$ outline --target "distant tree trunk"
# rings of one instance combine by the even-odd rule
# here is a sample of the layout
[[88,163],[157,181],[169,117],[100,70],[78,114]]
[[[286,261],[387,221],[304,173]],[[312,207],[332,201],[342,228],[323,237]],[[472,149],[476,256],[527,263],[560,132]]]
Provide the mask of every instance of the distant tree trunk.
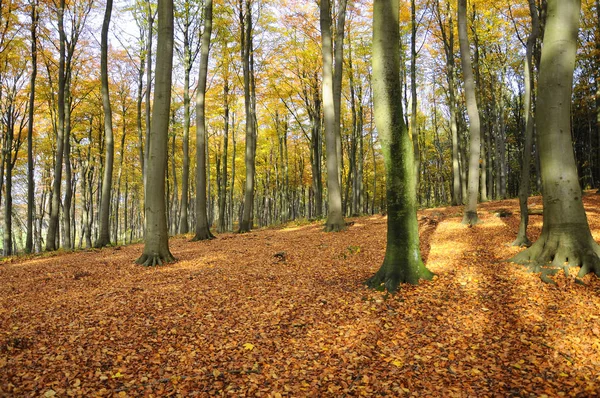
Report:
[[210,230],[207,213],[206,169],[207,165],[206,152],[205,100],[206,87],[211,34],[212,30],[212,0],[206,0],[204,7],[204,30],[202,35],[200,60],[199,77],[196,101],[196,159],[197,163],[196,176],[196,231],[193,241],[212,239],[214,237]]
[[218,232],[225,232],[227,228],[226,217],[227,193],[227,172],[228,158],[229,120],[229,72],[225,73],[223,90],[224,124],[224,135],[223,139],[224,143],[223,152],[223,164],[221,176],[219,203],[219,211]]
[[[231,180],[229,194],[229,223],[230,221],[229,229],[233,231],[234,209],[234,190],[235,186],[236,166],[235,162],[236,158],[236,137],[235,133],[236,133],[235,121],[234,119],[231,124],[232,128],[232,167]],[[234,118],[235,120],[235,112],[234,114]]]
[[167,148],[171,97],[173,48],[173,0],[158,0],[158,35],[156,69],[156,80],[154,96],[154,106],[152,118],[152,129],[147,149],[148,155],[146,192],[153,195],[147,195],[145,200],[146,228],[145,244],[142,256],[136,262],[146,266],[161,265],[175,260],[170,252],[168,244],[168,233],[166,212],[165,183]]
[[[583,205],[571,139],[571,105],[573,77],[576,56],[581,0],[548,0],[547,18],[538,81],[538,92],[536,114],[542,171],[543,195],[544,208],[542,234],[538,240],[529,248],[513,257],[512,261],[519,263],[531,263],[535,271],[542,271],[542,280],[552,282],[544,277],[561,269],[568,271],[568,267],[580,267],[579,278],[593,271],[600,277],[600,247],[592,237]],[[549,265],[551,269],[539,268]]]
[[449,0],[446,0],[446,14],[448,17],[448,26],[447,30],[442,17],[442,11],[440,8],[439,0],[436,0],[435,7],[435,12],[444,45],[444,50],[446,57],[446,75],[448,86],[448,103],[450,111],[450,125],[452,145],[452,205],[459,205],[463,200],[461,189],[461,180],[459,158],[458,116],[456,96],[455,70],[454,49],[454,28],[453,19],[450,10],[450,5]]
[[67,250],[72,250],[73,246],[73,242],[71,242],[71,215],[70,211],[72,203],[73,193],[71,155],[71,125],[72,104],[70,63],[68,58],[67,63],[67,68],[65,94],[65,117],[64,150],[65,180],[65,194],[63,204],[63,209],[62,218],[64,230],[63,239],[63,248]]
[[112,112],[110,100],[108,76],[108,34],[111,17],[113,0],[106,0],[106,6],[101,35],[101,80],[102,102],[104,113],[105,164],[102,185],[101,201],[99,211],[99,237],[95,244],[95,248],[101,248],[110,244],[110,232],[109,227],[110,205],[112,186],[112,180],[114,160],[114,144],[112,120]]
[[57,11],[58,18],[59,42],[59,57],[57,106],[58,110],[58,124],[56,140],[56,149],[52,195],[49,224],[47,232],[45,250],[52,251],[57,249],[56,239],[58,234],[62,175],[65,126],[65,73],[66,51],[66,39],[64,27],[65,0],[60,0],[60,5]]
[[[138,76],[136,114],[136,123],[138,135],[139,158],[142,175],[142,181],[146,182],[146,169],[144,145],[145,141],[142,123],[142,106],[144,94],[143,91],[143,81],[145,70],[145,51],[140,51],[140,63],[138,71]],[[143,33],[141,30],[140,37]]]
[[467,203],[465,209],[463,220],[463,224],[473,225],[479,222],[477,211],[477,204],[479,192],[479,166],[481,144],[480,139],[480,125],[479,114],[475,90],[475,86],[470,58],[470,53],[469,42],[467,34],[466,0],[458,0],[458,26],[461,57],[461,63],[463,72],[468,115],[469,115],[470,147],[468,177],[468,188]]
[[31,18],[31,63],[32,69],[30,77],[30,87],[28,113],[28,131],[27,136],[28,148],[28,157],[27,168],[28,172],[27,179],[28,183],[27,194],[27,232],[25,250],[26,253],[33,253],[33,239],[34,231],[33,227],[35,204],[35,179],[34,170],[33,147],[33,130],[36,80],[37,74],[37,27],[39,19],[39,14],[37,8],[38,4],[38,0],[32,1]]
[[[145,54],[146,62],[146,81],[145,104],[146,139],[146,145],[148,148],[151,132],[151,103],[152,81],[152,70],[153,48],[153,34],[154,18],[156,14],[152,11],[150,0],[146,0],[147,9],[146,10],[148,21],[148,29],[146,42],[147,46]],[[147,166],[149,155],[149,150],[147,147],[144,155],[145,159],[145,163]],[[144,187],[146,184],[146,180],[144,180]]]
[[413,158],[414,152],[403,116],[401,93],[399,47],[398,0],[374,0],[373,33],[373,81],[375,112],[375,120],[379,134],[386,168],[388,223],[387,242],[385,258],[378,272],[367,282],[370,287],[377,288],[383,287],[390,292],[396,291],[400,283],[418,284],[421,279],[430,279],[434,276],[423,264],[420,253],[418,226],[416,212],[416,188]]
[[246,178],[244,196],[244,202],[242,218],[239,228],[239,233],[248,232],[252,229],[253,209],[254,193],[256,138],[256,120],[254,99],[252,94],[253,78],[253,67],[252,63],[253,59],[252,28],[252,17],[251,0],[239,0],[240,6],[241,44],[243,70],[244,92],[246,115]]
[[[14,164],[12,152],[13,148],[14,132],[13,107],[14,106],[13,99],[6,99],[9,103],[5,112],[4,149],[4,154],[3,159],[5,163],[4,169],[5,175],[5,193],[3,233],[3,256],[11,256],[13,253],[13,247],[12,243],[13,239],[12,222],[13,201],[12,192],[12,172]],[[8,93],[8,96],[12,96],[14,93]]]
[[327,156],[328,190],[328,216],[325,230],[328,232],[342,230],[346,228],[342,212],[342,202],[340,185],[336,144],[335,127],[335,108],[334,101],[332,45],[330,5],[329,0],[320,0],[320,20],[322,43],[323,71],[323,100]]
[[513,246],[530,246],[531,242],[527,235],[527,229],[529,216],[528,211],[528,201],[530,186],[530,176],[531,158],[533,139],[534,117],[532,104],[534,81],[533,58],[533,51],[539,32],[539,20],[537,8],[534,0],[529,0],[529,5],[532,22],[532,29],[527,41],[526,48],[526,58],[524,68],[525,92],[524,106],[525,112],[525,138],[519,190],[520,219],[519,230],[516,239],[512,243]]

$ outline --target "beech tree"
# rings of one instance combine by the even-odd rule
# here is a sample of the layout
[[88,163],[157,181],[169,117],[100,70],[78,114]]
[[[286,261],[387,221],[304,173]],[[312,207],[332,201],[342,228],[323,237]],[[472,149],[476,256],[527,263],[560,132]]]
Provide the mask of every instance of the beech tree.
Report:
[[205,107],[205,100],[210,42],[210,38],[212,30],[212,0],[205,0],[204,13],[204,29],[202,36],[199,77],[196,101],[196,164],[196,233],[193,239],[195,241],[214,238],[213,234],[210,232],[207,214],[206,193],[206,144]]
[[102,102],[104,114],[105,164],[102,188],[99,218],[99,236],[95,244],[96,249],[110,244],[109,218],[110,214],[110,203],[112,187],[112,180],[114,160],[114,140],[113,135],[112,112],[109,93],[108,70],[108,34],[112,11],[112,0],[107,0],[101,35],[101,84]]
[[466,0],[458,0],[458,28],[462,69],[463,71],[467,109],[469,118],[470,144],[468,175],[468,190],[467,201],[464,213],[463,222],[465,224],[473,225],[479,222],[477,214],[477,206],[479,191],[479,166],[481,146],[480,135],[480,119],[475,89],[475,84],[471,62],[469,42],[467,32]]
[[530,247],[512,258],[515,263],[529,264],[534,271],[542,271],[542,280],[549,281],[546,275],[555,273],[562,268],[567,274],[569,267],[580,267],[579,278],[593,271],[600,276],[600,247],[592,237],[582,201],[582,196],[571,138],[571,103],[573,76],[575,63],[581,4],[580,0],[548,0],[547,17],[542,51],[539,77],[536,118],[542,178],[544,211],[542,233],[539,239]]
[[334,85],[334,80],[332,50],[333,52],[331,25],[330,4],[330,0],[320,0],[320,20],[322,47],[323,67],[323,78],[322,91],[326,148],[328,203],[329,210],[325,229],[327,232],[338,231],[345,229],[345,223],[342,211],[342,201],[339,175],[337,143],[335,124]]
[[387,189],[386,193],[388,210],[387,233],[387,243],[384,261],[377,273],[367,282],[370,287],[379,289],[382,285],[390,292],[396,291],[400,283],[418,284],[421,279],[430,279],[434,276],[423,264],[420,252],[418,225],[416,213],[416,192],[413,148],[403,115],[402,100],[402,85],[400,80],[399,33],[399,0],[374,0],[373,29],[373,84],[375,120],[380,139],[385,162]]
[[151,130],[147,148],[148,153],[146,189],[147,195],[145,199],[146,229],[144,250],[142,255],[136,262],[141,265],[150,266],[161,265],[175,260],[169,249],[166,210],[165,187],[167,147],[170,114],[174,33],[173,0],[158,0],[158,32],[155,83]]

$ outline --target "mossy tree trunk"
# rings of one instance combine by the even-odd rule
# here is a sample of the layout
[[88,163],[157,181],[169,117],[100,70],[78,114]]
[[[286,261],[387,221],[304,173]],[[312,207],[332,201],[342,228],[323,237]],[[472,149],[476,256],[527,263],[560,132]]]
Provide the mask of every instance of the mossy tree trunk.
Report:
[[542,271],[542,277],[563,268],[566,274],[569,267],[581,267],[580,277],[592,272],[600,276],[600,246],[593,240],[584,208],[571,139],[571,103],[573,76],[576,57],[577,39],[581,4],[580,0],[549,0],[539,76],[536,118],[542,177],[544,213],[542,234],[538,240],[529,248],[512,258],[513,262],[529,264],[534,271]]
[[373,22],[373,84],[375,120],[380,139],[386,171],[388,223],[386,255],[379,271],[367,282],[370,287],[377,288],[384,286],[388,291],[395,292],[400,283],[418,284],[421,279],[431,279],[433,275],[424,265],[420,255],[418,226],[416,214],[416,193],[413,148],[403,116],[400,74],[399,26],[398,22],[399,0],[375,0]]
[[155,85],[151,129],[147,147],[148,155],[145,207],[146,221],[146,231],[144,251],[136,263],[148,266],[161,265],[175,260],[169,249],[166,210],[165,188],[167,147],[171,96],[173,49],[173,0],[158,0],[158,34]]

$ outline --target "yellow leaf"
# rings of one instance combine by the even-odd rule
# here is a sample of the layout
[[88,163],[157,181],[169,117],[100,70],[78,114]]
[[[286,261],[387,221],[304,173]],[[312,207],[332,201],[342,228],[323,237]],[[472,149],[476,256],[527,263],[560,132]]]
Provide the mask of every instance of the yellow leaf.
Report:
[[246,350],[250,351],[254,349],[254,345],[250,343],[245,343],[243,346]]
[[221,372],[217,369],[215,369],[214,371],[213,369],[213,373],[212,371],[214,377],[216,378],[220,376]]
[[76,387],[80,386],[81,382],[80,379],[75,379],[72,385],[72,387]]
[[399,360],[395,360],[391,362],[393,363],[392,364],[397,367],[402,367],[403,363]]
[[55,396],[56,394],[56,392],[54,390],[50,389],[51,390],[46,391],[44,395],[45,398],[50,398]]
[[568,377],[568,374],[564,373],[559,373],[559,376],[564,377]]
[[123,376],[119,371],[118,372],[112,375],[111,378],[122,378]]

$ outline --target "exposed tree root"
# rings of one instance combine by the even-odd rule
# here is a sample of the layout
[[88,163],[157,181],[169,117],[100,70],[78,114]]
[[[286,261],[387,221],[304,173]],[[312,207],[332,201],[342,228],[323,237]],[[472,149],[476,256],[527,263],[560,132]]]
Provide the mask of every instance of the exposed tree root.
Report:
[[327,232],[338,232],[342,231],[346,229],[346,224],[345,222],[339,223],[331,223],[327,222],[324,231]]
[[518,235],[516,239],[509,245],[511,246],[524,247],[529,247],[533,244],[532,243],[527,236]]
[[205,227],[196,232],[195,236],[190,240],[194,242],[199,241],[215,239],[215,236],[213,235],[208,227]]
[[167,264],[175,261],[175,259],[169,251],[164,255],[158,253],[146,254],[142,254],[142,256],[136,260],[136,263],[143,266],[159,266]]
[[466,211],[463,217],[462,224],[468,225],[469,226],[473,226],[478,224],[482,222],[478,217],[477,212],[470,211]]
[[529,248],[519,253],[507,261],[528,266],[529,272],[540,272],[542,281],[549,283],[555,283],[548,277],[562,270],[568,277],[570,267],[581,267],[577,277],[580,278],[592,272],[600,277],[600,247],[592,238],[587,231],[574,231],[572,228],[564,231],[546,232]]
[[391,265],[384,264],[375,275],[374,275],[366,281],[366,285],[370,288],[381,291],[386,290],[392,293],[396,292],[400,284],[405,283],[414,285],[418,285],[421,280],[430,280],[433,278],[434,274],[430,271],[421,263],[414,272],[399,272],[398,268]]

